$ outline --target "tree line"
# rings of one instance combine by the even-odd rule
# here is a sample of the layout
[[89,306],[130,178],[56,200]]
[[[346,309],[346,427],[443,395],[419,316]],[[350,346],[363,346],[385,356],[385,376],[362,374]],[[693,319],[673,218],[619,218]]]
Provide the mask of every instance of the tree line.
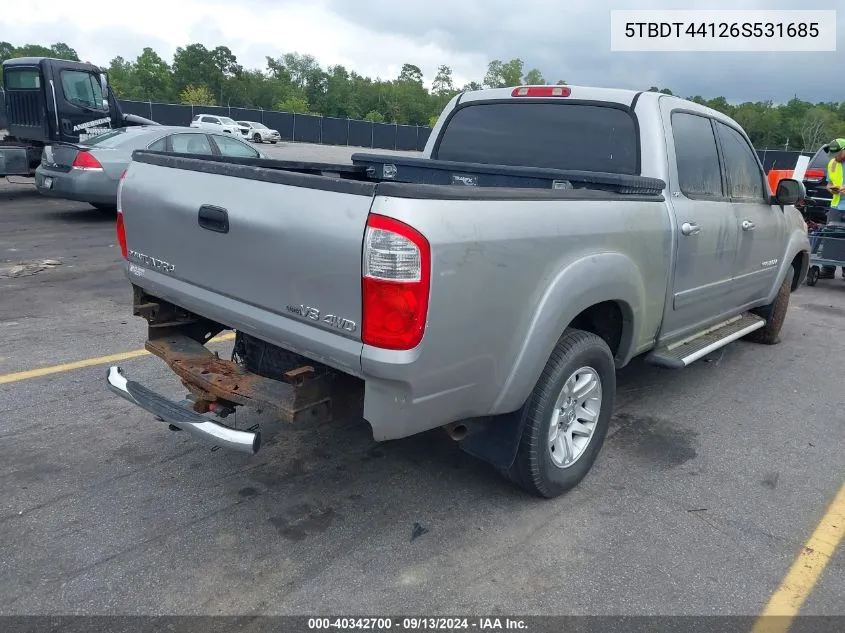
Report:
[[[132,61],[117,55],[106,67],[113,90],[120,98],[132,100],[263,109],[411,125],[433,125],[445,104],[457,93],[466,90],[529,84],[567,84],[564,80],[548,81],[537,68],[527,68],[522,59],[491,61],[483,78],[458,87],[448,64],[439,66],[429,88],[425,87],[423,71],[411,62],[403,64],[397,77],[390,79],[365,77],[339,64],[323,68],[312,55],[293,52],[266,58],[265,69],[245,68],[227,46],[210,49],[198,42],[177,48],[170,63],[148,46]],[[744,128],[757,148],[815,151],[821,144],[836,136],[845,136],[845,103],[812,103],[795,97],[785,104],[762,101],[731,104],[723,97],[707,98],[696,95],[685,97],[731,116]],[[78,60],[77,52],[66,44],[14,46],[7,42],[0,42],[0,60],[25,56],[46,56]],[[649,90],[672,94],[670,89],[653,86]]]

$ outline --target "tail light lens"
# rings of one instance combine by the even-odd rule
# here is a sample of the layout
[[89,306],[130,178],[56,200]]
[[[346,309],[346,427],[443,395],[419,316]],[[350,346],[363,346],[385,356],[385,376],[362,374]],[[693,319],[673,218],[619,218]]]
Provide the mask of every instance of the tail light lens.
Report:
[[430,286],[430,244],[424,236],[408,225],[397,220],[379,215],[369,215],[364,243],[362,290],[363,305],[362,322],[362,339],[365,344],[384,349],[407,350],[416,347],[422,340],[426,323]]
[[117,237],[121,250],[121,254],[124,259],[128,259],[128,252],[122,207],[122,191],[127,171],[125,169],[120,177],[117,194],[117,210],[116,229]]
[[101,163],[92,155],[86,150],[80,150],[77,154],[72,164],[72,168],[83,170],[97,170],[101,171],[103,168]]
[[813,181],[816,180],[822,180],[824,177],[824,171],[820,169],[808,169],[805,174],[804,179]]

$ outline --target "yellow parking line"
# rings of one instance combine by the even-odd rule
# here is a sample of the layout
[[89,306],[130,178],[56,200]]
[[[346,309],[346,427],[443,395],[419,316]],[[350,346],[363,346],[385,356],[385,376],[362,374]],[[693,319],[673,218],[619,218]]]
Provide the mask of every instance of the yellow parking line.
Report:
[[[24,371],[0,375],[0,384],[5,384],[67,371],[126,360],[148,355],[148,351],[143,348],[131,351],[86,359],[63,364],[45,367]],[[228,332],[215,337],[208,342],[221,342],[234,340],[235,336],[234,332]]]
[[762,615],[757,621],[752,633],[786,633],[799,612],[802,605],[813,589],[826,566],[828,565],[845,533],[845,484],[843,484],[810,538],[805,544],[792,566],[771,598]]

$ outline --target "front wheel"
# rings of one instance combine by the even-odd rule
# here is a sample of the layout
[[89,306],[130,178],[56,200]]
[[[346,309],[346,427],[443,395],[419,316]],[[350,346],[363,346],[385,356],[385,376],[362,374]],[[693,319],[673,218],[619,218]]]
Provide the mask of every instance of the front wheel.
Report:
[[567,330],[558,342],[525,406],[523,416],[524,426],[515,461],[507,474],[510,479],[532,494],[547,498],[557,497],[577,485],[590,470],[603,444],[607,432],[615,398],[616,378],[613,355],[606,342],[595,334],[579,330]]
[[779,334],[785,319],[789,304],[793,279],[795,274],[794,269],[790,268],[781,285],[775,299],[771,304],[751,311],[767,321],[765,326],[752,332],[745,337],[747,341],[769,345],[780,343]]
[[253,141],[256,143],[261,143],[262,141],[261,135],[256,133],[253,138]]

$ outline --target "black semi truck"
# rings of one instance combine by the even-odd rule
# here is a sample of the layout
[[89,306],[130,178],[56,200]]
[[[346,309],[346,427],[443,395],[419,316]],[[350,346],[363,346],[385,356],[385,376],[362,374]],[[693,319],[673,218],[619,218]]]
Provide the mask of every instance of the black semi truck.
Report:
[[109,88],[106,74],[98,67],[88,63],[41,57],[25,57],[6,60],[2,64],[7,124],[7,136],[0,141],[0,177],[15,175],[32,177],[40,162],[43,146],[54,143],[79,143],[106,130],[133,125],[156,125],[154,121],[122,112],[117,99]]

